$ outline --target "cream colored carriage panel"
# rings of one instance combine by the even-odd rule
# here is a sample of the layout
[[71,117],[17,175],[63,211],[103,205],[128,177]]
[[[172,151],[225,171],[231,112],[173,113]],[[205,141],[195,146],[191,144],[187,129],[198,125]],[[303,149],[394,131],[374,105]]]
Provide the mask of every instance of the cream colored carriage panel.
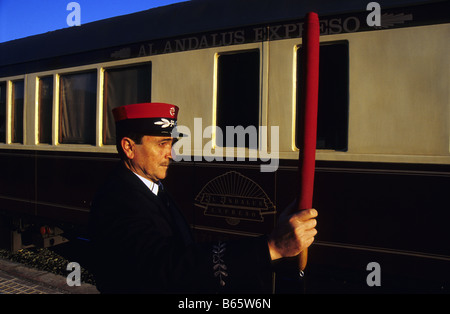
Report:
[[[217,78],[216,63],[218,54],[223,53],[237,51],[243,51],[253,49],[259,49],[262,55],[262,43],[255,44],[237,45],[225,47],[220,47],[167,54],[152,57],[152,102],[165,102],[172,103],[180,107],[180,111],[178,119],[178,124],[189,128],[192,137],[199,135],[194,133],[200,129],[198,123],[194,126],[194,119],[201,118],[201,131],[210,126],[215,125],[216,86],[217,82]],[[262,86],[266,80],[262,79],[260,85],[261,92],[260,107],[260,123],[265,122],[267,114],[265,111],[265,99]],[[202,139],[202,145],[196,148],[203,148],[211,139],[207,137]],[[267,76],[263,66],[264,61],[261,61],[261,77]],[[199,150],[192,153],[198,155],[204,152]],[[260,60],[264,60],[263,55]]]
[[289,152],[294,150],[295,130],[295,111],[296,87],[294,86],[296,82],[296,46],[302,41],[299,39],[294,39],[271,42],[269,44],[269,52],[268,105],[268,124],[272,126],[279,126],[279,147],[281,152]]
[[[349,115],[348,152],[341,152],[326,150],[317,150],[317,160],[336,160],[389,162],[450,163],[449,145],[450,121],[450,71],[449,44],[450,25],[439,25],[368,32],[321,36],[321,43],[329,41],[349,40],[349,71]],[[294,143],[295,138],[296,76],[296,46],[301,45],[301,38],[272,42],[269,46],[269,70],[268,117],[269,125],[280,125],[280,157],[294,159],[298,157]]]
[[[274,41],[269,43],[269,71],[268,112],[268,117],[269,125],[278,125],[280,128],[280,152],[287,158],[294,158],[298,157],[298,150],[295,144],[295,131],[297,103],[297,66],[298,68],[297,59],[298,49],[302,43],[302,38],[295,38],[286,40]],[[330,41],[340,41],[348,39],[349,34],[340,34],[342,35],[322,36],[320,40],[322,43]],[[327,151],[327,153],[334,153],[334,151]]]
[[180,107],[180,111],[178,123],[193,129],[193,119],[196,117],[202,117],[205,123],[211,124],[212,120],[213,80],[214,70],[214,52],[210,49],[181,52],[156,56],[152,57],[152,102],[165,102],[174,104]]
[[349,153],[407,155],[426,155],[449,156],[449,90],[450,84],[449,45],[450,25],[436,25],[434,26],[416,27],[355,34],[350,38],[350,104]]

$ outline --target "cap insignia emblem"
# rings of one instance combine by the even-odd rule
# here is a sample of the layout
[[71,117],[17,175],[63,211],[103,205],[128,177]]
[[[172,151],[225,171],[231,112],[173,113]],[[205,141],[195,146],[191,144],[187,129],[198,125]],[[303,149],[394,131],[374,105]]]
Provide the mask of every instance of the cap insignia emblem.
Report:
[[175,127],[173,126],[177,123],[173,120],[170,120],[170,121],[164,118],[161,118],[161,121],[154,122],[155,125],[159,125],[162,127],[160,128]]

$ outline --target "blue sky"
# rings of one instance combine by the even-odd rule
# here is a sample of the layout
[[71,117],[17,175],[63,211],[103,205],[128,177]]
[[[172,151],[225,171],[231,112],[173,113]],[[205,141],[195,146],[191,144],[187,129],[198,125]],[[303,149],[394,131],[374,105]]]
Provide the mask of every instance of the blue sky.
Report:
[[66,10],[67,6],[70,2],[77,2],[80,6],[81,24],[88,23],[94,21],[145,10],[155,7],[181,2],[180,0],[0,0],[0,42],[3,42],[68,27],[66,20],[71,11]]

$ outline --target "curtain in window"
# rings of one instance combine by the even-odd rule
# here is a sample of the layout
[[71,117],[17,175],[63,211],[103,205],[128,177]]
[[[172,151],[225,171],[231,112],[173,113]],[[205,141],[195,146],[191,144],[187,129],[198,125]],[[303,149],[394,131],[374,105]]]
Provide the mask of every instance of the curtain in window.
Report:
[[96,99],[97,77],[96,72],[85,72],[76,74],[64,75],[60,77],[60,118],[59,143],[66,144],[90,144],[95,145],[96,123]]
[[12,123],[11,128],[11,143],[23,143],[23,128],[24,106],[24,80],[19,81],[14,81],[12,87],[12,104],[11,108],[12,110],[11,114],[12,114],[11,119]]
[[115,122],[112,113],[112,109],[119,106],[131,104],[151,101],[151,64],[145,64],[136,66],[111,69],[105,71],[104,104],[103,143],[106,145],[111,145],[115,144]]
[[52,130],[52,117],[53,95],[53,76],[45,77],[39,80],[39,143],[44,143],[51,144],[52,136],[51,132]]
[[6,84],[7,83],[4,82],[0,83],[0,143],[5,143],[6,141]]

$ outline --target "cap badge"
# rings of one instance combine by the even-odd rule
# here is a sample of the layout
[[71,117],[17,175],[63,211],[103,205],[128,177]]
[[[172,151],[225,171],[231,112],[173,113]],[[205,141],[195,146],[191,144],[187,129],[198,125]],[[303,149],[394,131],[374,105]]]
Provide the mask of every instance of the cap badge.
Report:
[[161,121],[154,122],[155,125],[159,125],[162,127],[160,128],[174,127],[176,123],[174,120],[170,120],[170,121],[164,118],[161,118]]
[[171,107],[169,112],[172,117],[176,116],[175,115],[175,109],[176,111],[175,107]]

